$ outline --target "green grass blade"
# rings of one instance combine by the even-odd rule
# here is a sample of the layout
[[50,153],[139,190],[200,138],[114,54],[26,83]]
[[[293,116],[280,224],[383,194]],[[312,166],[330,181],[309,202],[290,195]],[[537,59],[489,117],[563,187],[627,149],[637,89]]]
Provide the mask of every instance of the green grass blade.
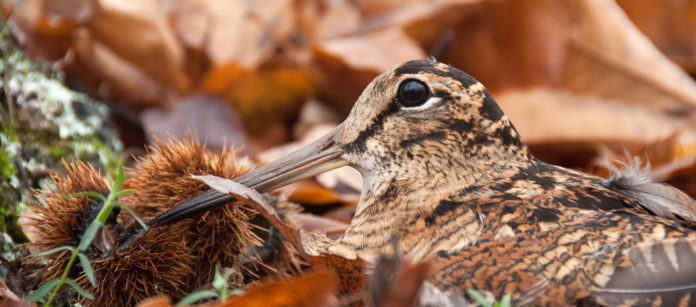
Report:
[[69,251],[72,250],[73,247],[69,246],[61,246],[50,250],[34,254],[31,255],[31,257],[42,257],[55,253],[65,250]]
[[113,192],[114,191],[119,191],[123,185],[123,184],[125,180],[125,174],[123,166],[120,162],[118,168],[117,175],[116,173],[115,181],[111,188]]
[[80,251],[84,251],[92,242],[97,233],[97,231],[100,229],[101,223],[97,220],[96,219],[91,222],[80,241],[79,248]]
[[82,296],[90,300],[94,300],[94,296],[91,294],[86,290],[80,286],[73,280],[68,278],[65,282],[74,288],[77,293]]
[[102,224],[101,226],[100,226],[103,232],[107,237],[109,240],[115,242],[115,241],[112,236],[109,230],[106,226]]
[[130,194],[136,193],[138,191],[134,189],[125,189],[127,190],[122,190],[118,191],[115,195],[116,198],[119,197]]
[[476,302],[483,307],[491,307],[491,305],[484,296],[475,290],[473,289],[467,289],[467,294]]
[[84,272],[90,283],[94,286],[96,286],[96,281],[91,264],[88,259],[86,255],[82,253],[78,253],[78,257],[82,266]]
[[23,299],[29,302],[37,302],[43,300],[44,297],[54,289],[59,282],[59,279],[56,278],[47,282],[42,285],[37,289],[30,295],[27,296]]
[[499,307],[510,307],[511,305],[511,296],[508,294],[506,294],[501,301],[499,305],[501,306]]
[[201,291],[197,291],[188,295],[179,301],[176,305],[177,306],[185,306],[190,305],[200,300],[210,298],[217,297],[217,293],[213,291],[209,290],[205,290]]
[[217,289],[219,291],[224,288],[225,289],[227,288],[228,284],[227,280],[226,280],[220,272],[220,267],[219,263],[215,265],[215,270],[214,277],[212,283],[213,288]]
[[148,227],[132,210],[123,204],[117,201],[114,201],[115,205],[127,211],[140,225],[145,231],[146,229],[147,231]]

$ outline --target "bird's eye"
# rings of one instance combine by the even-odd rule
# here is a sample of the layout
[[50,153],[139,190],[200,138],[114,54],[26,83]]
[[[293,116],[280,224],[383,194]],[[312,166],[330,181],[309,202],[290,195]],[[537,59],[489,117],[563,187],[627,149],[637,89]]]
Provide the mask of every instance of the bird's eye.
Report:
[[428,99],[430,95],[428,87],[422,82],[418,80],[412,79],[407,79],[400,84],[398,91],[398,97],[399,103],[407,107],[413,107],[421,105]]

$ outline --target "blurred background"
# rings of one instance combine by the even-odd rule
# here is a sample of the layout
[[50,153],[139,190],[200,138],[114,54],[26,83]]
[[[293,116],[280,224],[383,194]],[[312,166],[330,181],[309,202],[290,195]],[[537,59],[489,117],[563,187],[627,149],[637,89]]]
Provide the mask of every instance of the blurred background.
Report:
[[[2,49],[4,74],[3,135],[0,140],[9,170],[3,172],[3,199],[25,201],[31,194],[17,191],[37,186],[36,179],[61,170],[60,160],[90,157],[88,148],[98,152],[93,160],[108,170],[113,161],[143,155],[155,139],[184,138],[190,132],[214,150],[237,145],[257,163],[276,158],[328,131],[345,118],[356,98],[373,77],[404,61],[431,57],[467,72],[487,86],[536,156],[549,162],[606,176],[607,172],[597,161],[635,155],[650,163],[652,175],[696,195],[696,83],[696,2],[684,0],[456,0],[442,1],[420,0],[267,0],[2,0],[0,8],[4,19]],[[306,205],[307,210],[341,221],[349,220],[362,183],[355,172],[340,170],[291,186],[290,199]],[[70,90],[58,90],[47,80],[62,80]],[[37,115],[63,122],[37,123]],[[65,140],[73,141],[64,148],[54,145]],[[57,106],[43,104],[52,99],[61,103]],[[31,79],[34,70],[46,77]],[[95,135],[96,143],[84,138]]]

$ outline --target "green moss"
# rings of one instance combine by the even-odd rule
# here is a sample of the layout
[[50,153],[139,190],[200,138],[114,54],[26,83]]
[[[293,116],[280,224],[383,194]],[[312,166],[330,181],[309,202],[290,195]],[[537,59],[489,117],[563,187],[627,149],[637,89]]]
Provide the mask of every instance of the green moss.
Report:
[[[16,223],[19,216],[26,206],[33,205],[36,201],[33,195],[32,187],[40,186],[41,176],[36,176],[46,170],[59,173],[63,171],[61,161],[70,162],[79,159],[105,171],[112,171],[117,164],[122,145],[109,121],[109,110],[104,104],[85,95],[65,87],[60,73],[52,69],[50,64],[43,64],[32,61],[15,44],[8,29],[0,22],[0,74],[0,92],[0,145],[0,254],[7,259],[16,248],[15,243],[27,241]],[[11,112],[8,103],[12,103]]]
[[59,160],[61,159],[67,154],[65,150],[62,148],[55,147],[51,147],[50,152],[51,157],[56,158],[54,159]]
[[16,171],[11,160],[10,154],[4,151],[0,151],[0,177],[3,181],[8,180],[16,175]]
[[3,202],[0,201],[0,229],[3,232],[8,234],[15,243],[23,243],[27,242],[27,238],[21,230],[21,228],[17,224],[18,218],[17,211],[13,210]]

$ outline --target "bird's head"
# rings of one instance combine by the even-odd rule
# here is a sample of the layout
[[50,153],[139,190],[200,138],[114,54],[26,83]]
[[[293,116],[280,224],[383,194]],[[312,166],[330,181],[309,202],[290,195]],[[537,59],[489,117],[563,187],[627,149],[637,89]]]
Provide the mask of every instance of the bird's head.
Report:
[[369,188],[371,183],[390,179],[401,180],[415,180],[440,176],[456,180],[458,176],[496,166],[489,162],[504,163],[530,159],[529,152],[512,125],[483,85],[467,74],[451,66],[430,60],[413,60],[398,66],[376,77],[361,94],[346,120],[332,131],[313,143],[281,159],[274,161],[240,177],[235,181],[262,191],[267,191],[297,180],[315,175],[340,166],[349,165],[359,170],[365,181],[365,187]]

